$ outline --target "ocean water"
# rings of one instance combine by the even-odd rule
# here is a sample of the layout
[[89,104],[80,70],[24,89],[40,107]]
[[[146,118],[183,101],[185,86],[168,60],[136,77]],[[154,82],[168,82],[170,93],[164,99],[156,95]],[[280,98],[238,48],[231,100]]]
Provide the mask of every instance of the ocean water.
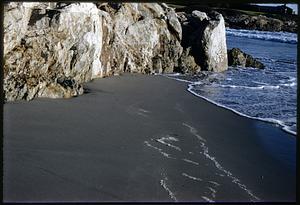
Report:
[[204,72],[195,76],[173,75],[172,78],[189,82],[189,91],[194,94],[218,105],[224,107],[244,116],[274,123],[289,133],[296,135],[296,117],[297,95],[297,34],[280,32],[268,32],[227,29],[226,33],[228,49],[235,47],[239,48],[245,52],[260,60],[267,67],[261,70],[252,68],[247,69],[230,67],[227,71],[220,73],[214,73]]

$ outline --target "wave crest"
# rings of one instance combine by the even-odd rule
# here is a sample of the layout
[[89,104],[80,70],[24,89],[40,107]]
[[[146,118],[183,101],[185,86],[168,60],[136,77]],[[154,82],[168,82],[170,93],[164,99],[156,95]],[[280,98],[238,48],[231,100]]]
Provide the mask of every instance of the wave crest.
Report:
[[235,29],[231,29],[227,28],[226,31],[226,35],[231,36],[244,37],[254,39],[264,40],[271,41],[280,42],[284,43],[297,44],[297,33],[279,32],[260,31],[254,30]]

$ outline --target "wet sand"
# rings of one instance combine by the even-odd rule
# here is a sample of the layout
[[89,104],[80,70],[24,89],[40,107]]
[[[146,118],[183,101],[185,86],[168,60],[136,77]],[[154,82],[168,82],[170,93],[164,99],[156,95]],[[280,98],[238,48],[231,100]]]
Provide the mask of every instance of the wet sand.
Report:
[[4,170],[3,197],[5,202],[97,202],[101,201],[118,202],[173,201],[196,202],[214,201],[218,202],[279,201],[296,201],[296,142],[295,137],[286,133],[272,124],[245,118],[225,109],[216,106],[186,91],[188,84],[160,76],[138,75],[124,75],[95,80],[85,85],[88,92],[81,96],[69,99],[37,99],[30,102],[21,101],[4,104],[4,117],[3,166]]

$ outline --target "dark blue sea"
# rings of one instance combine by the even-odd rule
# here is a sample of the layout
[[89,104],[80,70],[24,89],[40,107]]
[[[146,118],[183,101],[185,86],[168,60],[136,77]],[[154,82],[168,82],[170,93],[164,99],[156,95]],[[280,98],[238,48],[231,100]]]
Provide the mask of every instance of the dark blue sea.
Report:
[[272,122],[289,133],[296,134],[297,76],[297,34],[281,32],[269,32],[229,29],[226,29],[227,49],[235,47],[239,48],[245,52],[260,60],[266,67],[265,69],[243,68],[236,68],[230,67],[227,71],[220,73],[213,73],[205,72],[196,76],[173,75],[174,78],[190,81],[188,90],[194,94],[218,105],[226,108],[246,117]]

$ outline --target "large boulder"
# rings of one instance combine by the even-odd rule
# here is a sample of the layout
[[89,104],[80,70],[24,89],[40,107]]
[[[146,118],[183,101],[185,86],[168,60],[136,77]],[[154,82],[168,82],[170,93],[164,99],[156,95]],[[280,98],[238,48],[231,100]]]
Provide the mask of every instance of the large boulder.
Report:
[[203,37],[199,39],[198,44],[199,46],[202,50],[204,57],[200,62],[201,62],[201,66],[205,68],[206,70],[219,72],[224,71],[228,69],[227,50],[226,40],[225,27],[224,19],[221,14],[217,13],[215,13],[209,22],[209,23],[206,27],[202,36]]
[[228,50],[228,64],[229,66],[238,67],[236,66],[245,67],[250,67],[262,69],[266,67],[258,60],[254,58],[250,55],[245,53],[239,49],[237,48],[233,48],[230,50]]
[[[183,34],[182,41],[182,45],[184,49],[190,49],[190,51],[183,53],[188,53],[194,58],[187,57],[186,55],[182,55],[181,62],[185,62],[188,59],[190,63],[194,60],[198,67],[200,67],[200,70],[205,70],[219,72],[226,70],[228,67],[226,39],[225,30],[225,24],[222,15],[216,12],[212,12],[208,14],[200,11],[195,10],[190,14],[188,14],[181,12],[178,13],[179,18],[182,25]],[[194,72],[195,68],[194,64],[191,63],[192,66],[187,69],[189,71]]]
[[183,33],[175,11],[164,4],[150,3],[28,3],[12,3],[4,5],[4,84],[5,100],[9,101],[21,99],[31,100],[35,97],[70,97],[84,93],[81,84],[95,78],[102,77],[123,72],[138,72],[143,73],[166,72],[172,72],[177,65],[182,49],[180,42]]

